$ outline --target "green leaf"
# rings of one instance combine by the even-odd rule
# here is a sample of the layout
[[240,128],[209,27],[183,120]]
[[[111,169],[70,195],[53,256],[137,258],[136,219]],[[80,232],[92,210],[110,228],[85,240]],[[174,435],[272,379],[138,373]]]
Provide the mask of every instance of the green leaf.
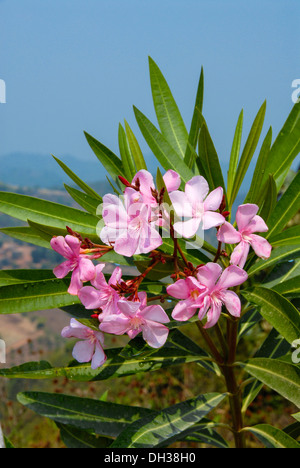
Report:
[[[279,294],[287,296],[292,298],[295,297],[299,297],[300,293],[300,275],[298,275],[288,280],[278,283],[277,285],[273,286],[273,290],[277,291]],[[300,262],[298,262],[298,269],[300,265]]]
[[86,398],[71,396],[63,394],[55,394],[40,392],[23,392],[18,394],[17,398],[21,404],[41,415],[49,418],[59,423],[71,425],[81,429],[86,429],[93,430],[96,434],[115,437],[132,422],[153,413],[150,409],[123,405]]
[[11,314],[58,308],[79,302],[78,297],[70,295],[67,291],[70,283],[70,279],[58,279],[53,276],[52,279],[45,279],[38,281],[31,281],[0,287],[0,314]]
[[295,277],[300,275],[300,259],[295,261],[289,261],[281,263],[272,270],[270,274],[266,278],[264,284],[263,282],[263,287],[276,290],[276,286]]
[[77,185],[88,195],[92,198],[96,200],[99,200],[99,204],[101,201],[101,197],[88,185],[84,182],[60,160],[54,156],[52,155],[53,157],[60,166],[64,171],[75,183]]
[[165,79],[159,68],[153,60],[149,56],[149,65],[151,86],[154,106],[161,133],[178,154],[183,158],[186,150],[188,138],[188,133],[176,103]]
[[[259,349],[254,356],[256,358],[262,357],[275,359],[284,356],[290,349],[290,345],[284,338],[280,336],[278,332],[273,328],[267,336],[265,340]],[[255,379],[254,381],[245,386],[243,394],[242,412],[246,411],[248,407],[255,398],[262,388],[263,384]]]
[[67,448],[106,448],[112,443],[112,439],[109,438],[96,436],[86,431],[75,428],[73,426],[57,423],[57,425],[60,430],[60,435],[63,442]]
[[[217,448],[229,448],[228,444],[223,437],[218,434],[212,427],[209,427],[209,422],[207,427],[205,427],[205,423],[203,424],[199,424],[195,425],[193,432],[189,431],[189,434],[182,440],[185,441],[191,442],[204,443],[210,445]],[[199,429],[196,428],[199,427]]]
[[119,148],[122,161],[124,168],[124,174],[127,180],[131,182],[131,181],[136,173],[136,169],[133,157],[125,131],[121,124],[119,124],[118,138],[119,142]]
[[147,169],[147,166],[145,161],[141,150],[137,140],[127,121],[125,119],[125,126],[126,134],[129,145],[135,164],[137,171],[144,169],[148,170]]
[[161,411],[156,414],[147,416],[133,423],[123,431],[113,443],[111,447],[116,448],[126,447],[129,448],[149,448],[165,446],[174,441],[175,436],[181,434],[200,420],[221,403],[225,396],[224,394],[211,393],[198,396],[198,397],[172,406]]
[[287,119],[273,144],[269,153],[267,163],[265,169],[265,180],[270,172],[273,174],[279,191],[284,182],[293,161],[300,151],[300,103],[296,103],[293,107]]
[[51,247],[48,241],[44,240],[37,232],[30,227],[26,226],[22,227],[16,226],[18,227],[11,227],[1,228],[0,231],[1,232],[13,238],[35,245],[49,249],[51,249]]
[[148,119],[145,115],[141,113],[138,109],[134,107],[135,116],[140,129],[148,145],[159,162],[166,171],[171,169],[179,173],[183,182],[186,183],[192,178],[194,174],[188,167],[166,139]]
[[289,186],[278,202],[270,217],[268,224],[269,230],[266,235],[266,238],[270,238],[276,234],[281,232],[285,228],[287,224],[290,220],[300,209],[300,172],[298,172]]
[[204,93],[204,79],[203,66],[201,70],[198,86],[195,102],[194,110],[192,119],[188,138],[188,142],[184,158],[185,162],[190,169],[194,166],[196,150],[199,134],[204,119],[202,113]]
[[264,102],[258,112],[253,123],[246,142],[242,152],[232,187],[231,198],[229,201],[229,207],[231,207],[235,200],[245,176],[257,146],[261,133],[263,125],[266,109],[266,102]]
[[266,358],[254,358],[245,363],[239,363],[244,370],[287,399],[299,407],[300,405],[300,371],[295,365],[289,364],[278,360]]
[[[33,222],[32,220],[28,219],[27,221],[31,229],[39,235],[43,239],[49,243],[53,236],[66,236],[68,233],[67,229],[64,229],[51,226],[44,225],[37,223]],[[81,230],[79,233],[83,239],[88,238],[93,242],[97,244],[102,244],[97,234],[95,229],[94,233],[88,233]],[[113,251],[111,251],[106,255],[111,256],[112,254],[112,258],[123,258],[119,256]],[[99,223],[99,218],[98,221]]]
[[220,186],[224,189],[225,194],[225,186],[221,168],[216,150],[209,132],[205,121],[204,121],[201,128],[199,138],[199,157],[196,161],[197,164],[199,158],[201,162],[201,166],[199,170],[201,174],[201,168],[205,166],[205,172],[206,178],[211,190],[212,190]]
[[68,226],[76,231],[94,234],[99,219],[92,215],[83,211],[56,203],[40,199],[34,197],[7,192],[0,192],[0,212],[16,218],[26,222],[29,219],[34,222],[49,226],[53,226],[64,229]]
[[296,441],[291,437],[287,434],[279,429],[267,424],[261,424],[250,427],[245,428],[242,430],[252,432],[267,448],[300,448],[300,446],[297,441]]
[[89,196],[89,195],[78,190],[65,184],[64,185],[64,186],[67,191],[76,203],[77,203],[88,212],[94,215],[96,215],[100,204],[102,203],[102,199],[100,198],[96,199],[92,197]]
[[256,304],[259,308],[261,314],[268,322],[272,324],[277,331],[290,343],[291,343],[300,336],[300,315],[297,309],[284,297],[275,291],[261,287],[257,287],[252,291],[242,291],[242,293],[249,302]]
[[228,200],[231,200],[231,194],[233,189],[233,185],[236,174],[240,153],[241,141],[242,136],[243,120],[243,108],[239,115],[236,127],[230,155],[229,167],[227,181],[227,194]]
[[183,364],[191,362],[202,362],[203,358],[190,352],[186,352],[180,349],[170,348],[165,347],[156,351],[147,358],[137,356],[130,359],[125,359],[119,355],[121,349],[106,349],[107,360],[100,369],[92,370],[90,364],[81,364],[75,363],[69,366],[57,368],[52,367],[47,362],[47,367],[37,368],[31,363],[13,367],[10,369],[0,369],[0,376],[9,378],[42,379],[51,379],[61,377],[65,377],[70,380],[75,381],[93,381],[106,380],[112,378],[117,378],[144,372],[156,371],[162,368],[169,368],[170,366]]
[[263,219],[267,224],[269,219],[269,218],[273,212],[277,203],[277,189],[275,180],[272,174],[270,174],[268,179],[267,186],[267,195],[264,199],[264,201],[260,208],[259,212],[258,213]]
[[252,179],[250,188],[248,193],[245,199],[244,203],[254,203],[260,206],[265,198],[266,194],[267,183],[263,184],[262,182],[264,178],[265,171],[265,167],[267,162],[268,155],[272,142],[272,127],[270,127],[266,135],[261,147],[257,160]]
[[53,270],[41,269],[18,269],[16,270],[0,270],[0,287],[9,285],[13,284],[33,282],[39,282],[43,280],[54,279]]
[[124,175],[124,168],[121,160],[109,149],[93,137],[86,132],[84,132],[86,138],[90,146],[94,153],[108,173],[112,176],[114,180],[118,180],[118,175]]
[[251,277],[255,275],[261,271],[278,264],[283,261],[290,260],[300,257],[300,244],[294,245],[284,245],[272,250],[271,256],[267,259],[258,261],[249,268],[248,272],[248,276]]
[[297,244],[300,243],[300,225],[296,225],[296,226],[291,227],[281,232],[271,236],[268,240],[274,248],[275,247],[285,245]]
[[300,423],[296,421],[297,422],[290,424],[283,429],[284,432],[294,439],[298,439],[300,436]]

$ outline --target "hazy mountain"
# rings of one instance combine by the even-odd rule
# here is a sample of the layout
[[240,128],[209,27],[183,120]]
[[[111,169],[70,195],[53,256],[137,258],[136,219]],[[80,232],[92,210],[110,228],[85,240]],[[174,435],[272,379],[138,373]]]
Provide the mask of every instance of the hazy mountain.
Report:
[[[38,154],[22,153],[13,153],[0,157],[0,182],[13,185],[32,187],[57,188],[62,188],[64,183],[72,184],[69,178],[64,172],[51,155],[47,156]],[[105,179],[105,172],[98,160],[86,162],[70,156],[59,158],[75,173],[87,183],[96,182]]]

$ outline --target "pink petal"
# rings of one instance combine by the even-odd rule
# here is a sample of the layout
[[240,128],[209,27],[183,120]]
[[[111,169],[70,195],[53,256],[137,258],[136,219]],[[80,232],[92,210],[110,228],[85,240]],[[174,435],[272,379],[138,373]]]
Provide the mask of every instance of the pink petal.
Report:
[[151,191],[150,188],[155,188],[155,184],[154,183],[152,174],[146,170],[143,169],[139,171],[136,174],[133,179],[132,184],[133,186],[136,182],[138,178],[139,179],[140,185],[140,192],[147,197],[152,197]]
[[144,291],[140,291],[139,293],[138,291],[138,296],[140,304],[140,309],[144,309],[147,305],[147,293]]
[[199,320],[202,320],[205,316],[211,305],[212,300],[211,299],[210,295],[208,295],[204,297],[203,302],[199,310],[198,316]]
[[91,363],[91,367],[92,369],[96,369],[102,366],[106,360],[107,358],[101,345],[98,341],[96,343],[94,355],[93,355]]
[[100,292],[98,290],[91,286],[84,286],[79,290],[78,295],[79,298],[82,303],[85,307],[85,308],[90,310],[97,309],[103,305],[103,300],[102,300]]
[[103,198],[103,203],[102,216],[105,224],[118,229],[122,229],[127,227],[128,221],[128,216],[122,201],[120,198],[115,195],[111,194],[106,194]]
[[179,189],[181,183],[181,179],[179,174],[173,170],[169,170],[164,174],[163,178],[168,192],[171,192]]
[[199,282],[200,283],[207,287],[209,291],[213,289],[222,272],[222,268],[219,264],[211,262],[210,262],[205,265],[201,267],[197,270],[197,278]]
[[126,333],[130,327],[130,318],[122,314],[117,314],[119,315],[114,315],[106,316],[100,324],[99,327],[100,330],[107,333],[119,335],[122,335]]
[[201,223],[201,219],[199,218],[193,218],[189,220],[181,222],[175,222],[174,225],[174,229],[176,232],[180,237],[189,238],[194,236],[197,232],[199,228]]
[[267,232],[268,230],[268,228],[265,222],[264,221],[260,216],[257,215],[253,217],[253,218],[250,222],[247,227],[247,233],[262,232]]
[[218,187],[211,192],[209,193],[204,202],[204,207],[205,211],[214,211],[218,210],[222,201],[223,195],[223,189],[222,187]]
[[168,337],[169,331],[169,329],[163,325],[160,324],[155,322],[147,321],[147,324],[142,327],[142,331],[144,340],[146,341],[148,345],[154,348],[158,348],[162,347],[165,343]]
[[163,242],[161,237],[157,230],[153,228],[147,223],[142,228],[139,233],[140,234],[137,248],[135,252],[135,254],[142,254],[151,252],[151,251],[156,249],[161,246]]
[[152,305],[146,307],[138,313],[138,316],[142,317],[146,320],[148,321],[149,320],[155,322],[164,323],[168,323],[170,320],[168,316],[164,310],[160,305]]
[[[50,242],[51,248],[64,257],[68,259],[72,259],[73,257],[73,252],[72,250],[66,242],[64,237],[62,236],[56,236],[58,237],[53,237]],[[78,242],[80,241],[77,238]]]
[[72,318],[70,321],[70,326],[68,326],[64,327],[61,333],[61,336],[65,338],[70,338],[74,337],[80,339],[86,339],[89,335],[89,331],[90,329],[76,320],[76,319]]
[[135,316],[136,313],[139,309],[141,305],[141,303],[137,301],[136,302],[132,301],[128,301],[124,299],[125,300],[121,300],[117,303],[120,310],[120,311],[128,317],[130,318]]
[[216,303],[213,301],[212,300],[211,306],[208,312],[207,313],[207,321],[203,328],[207,329],[213,327],[217,322],[219,319],[221,313],[221,309],[222,309],[221,303]]
[[225,222],[225,218],[219,213],[218,213],[211,211],[205,211],[202,216],[203,228],[205,230],[213,228],[211,227],[216,227],[221,225]]
[[95,345],[88,340],[84,340],[86,341],[80,341],[75,344],[72,354],[74,358],[75,359],[80,363],[90,362],[92,358],[94,351]]
[[95,277],[91,280],[91,284],[96,288],[99,289],[99,290],[107,287],[107,283],[104,275],[102,272],[102,271],[105,266],[105,264],[97,264],[95,268]]
[[172,318],[177,321],[186,321],[190,319],[191,317],[195,315],[196,311],[195,307],[191,307],[192,303],[191,299],[187,299],[181,301],[177,303],[173,310],[172,314]]
[[108,282],[109,285],[115,285],[121,280],[122,274],[122,269],[120,267],[116,267],[113,272]]
[[240,300],[238,296],[235,292],[226,290],[228,291],[223,291],[221,295],[221,299],[227,309],[232,316],[236,317],[240,317],[241,309],[241,304]]
[[127,331],[127,335],[128,335],[130,339],[133,339],[142,331],[141,327],[137,329],[131,329]]
[[68,260],[66,260],[66,261],[54,268],[53,272],[56,277],[59,278],[63,278],[74,268],[74,264],[72,261]]
[[95,266],[91,260],[87,258],[81,257],[79,257],[78,264],[79,272],[81,281],[86,282],[94,279],[96,273]]
[[245,282],[248,278],[246,271],[239,267],[234,265],[231,265],[225,269],[222,274],[217,284],[217,288],[218,290],[223,289],[225,289],[239,285]]
[[185,186],[185,192],[189,201],[194,205],[194,203],[199,201],[203,202],[207,195],[209,191],[209,186],[205,178],[201,176],[195,176],[187,182]]
[[68,289],[68,293],[72,295],[77,295],[80,289],[82,288],[83,284],[80,278],[80,271],[78,267],[76,267],[72,273],[70,285]]
[[80,252],[81,241],[77,238],[71,235],[66,235],[65,240],[67,244],[70,248],[74,256],[79,256]]
[[257,256],[261,258],[266,259],[270,257],[271,253],[272,247],[266,239],[260,236],[251,233],[250,238],[251,238],[250,243]]
[[230,258],[230,262],[231,264],[239,266],[241,268],[243,268],[246,262],[250,247],[250,243],[243,241],[241,241],[235,248],[232,253]]
[[167,293],[172,296],[178,299],[185,299],[189,297],[190,293],[190,287],[189,289],[188,284],[185,279],[180,279],[175,282],[175,283],[168,286],[167,289]]
[[229,244],[233,244],[238,243],[242,240],[242,236],[241,235],[229,222],[225,221],[220,227],[218,231],[217,236],[218,241],[223,242]]
[[179,217],[184,218],[192,217],[192,205],[188,199],[185,193],[180,191],[175,191],[170,193],[170,197],[174,210]]
[[114,247],[115,252],[119,254],[120,255],[131,257],[135,254],[138,246],[139,240],[139,231],[137,231],[132,230],[132,231],[128,232],[130,231],[123,232],[121,236],[117,238],[115,242]]
[[252,219],[256,214],[259,208],[257,205],[253,204],[243,204],[245,205],[240,205],[237,210],[236,216],[236,220],[239,231],[242,232],[245,228],[246,230],[248,225]]

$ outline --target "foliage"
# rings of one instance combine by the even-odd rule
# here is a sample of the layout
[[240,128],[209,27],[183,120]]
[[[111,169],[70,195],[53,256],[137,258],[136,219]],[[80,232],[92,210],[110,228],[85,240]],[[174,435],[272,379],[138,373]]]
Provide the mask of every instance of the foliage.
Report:
[[[251,433],[266,447],[298,448],[299,419],[296,413],[293,427],[277,428],[263,421],[250,426],[244,422],[249,408],[265,385],[299,408],[300,373],[292,350],[300,336],[299,297],[299,225],[291,226],[291,221],[300,209],[300,172],[296,175],[283,194],[282,189],[290,168],[300,149],[300,104],[296,102],[274,143],[271,128],[267,133],[260,148],[252,181],[243,205],[259,206],[258,215],[266,221],[269,229],[260,236],[273,248],[268,258],[257,258],[253,249],[241,267],[247,274],[243,281],[231,286],[231,293],[237,294],[241,303],[241,313],[234,315],[229,304],[223,305],[220,319],[211,325],[208,316],[190,316],[188,322],[199,334],[199,341],[184,328],[186,322],[173,314],[182,298],[170,293],[173,285],[190,277],[196,278],[203,265],[218,265],[222,269],[233,272],[229,262],[233,252],[232,244],[222,241],[217,225],[218,247],[197,237],[178,239],[171,229],[171,238],[163,238],[162,244],[148,252],[140,251],[131,255],[122,255],[108,243],[99,243],[99,226],[104,227],[105,214],[98,209],[103,199],[59,159],[54,158],[76,186],[65,185],[66,190],[82,210],[26,195],[0,191],[0,212],[27,223],[26,226],[6,228],[3,232],[18,239],[49,249],[52,241],[72,236],[81,244],[81,252],[94,254],[93,259],[116,265],[134,267],[139,270],[138,276],[125,277],[114,285],[123,295],[140,292],[147,293],[149,302],[163,308],[168,317],[164,323],[166,338],[164,346],[153,346],[153,341],[134,333],[126,346],[107,348],[101,365],[73,361],[67,366],[55,367],[46,361],[32,362],[0,370],[0,375],[8,379],[56,379],[62,377],[74,382],[93,382],[139,375],[180,366],[188,367],[196,365],[222,383],[224,391],[209,391],[172,404],[167,407],[155,409],[68,395],[33,391],[18,393],[18,403],[56,422],[66,446],[151,448],[168,446],[178,442],[204,442],[216,447],[229,447],[228,441],[223,438],[224,429],[233,434],[236,447],[245,447]],[[162,169],[179,173],[181,190],[195,177],[205,177],[211,192],[221,189],[224,196],[218,214],[234,222],[233,207],[261,137],[267,103],[260,107],[242,149],[243,110],[239,116],[234,135],[226,184],[217,153],[202,111],[204,82],[203,69],[201,73],[190,128],[186,127],[166,80],[155,62],[151,58],[149,62],[152,93],[158,128],[135,106],[134,113],[139,129]],[[0,314],[20,313],[58,308],[77,319],[83,330],[89,329],[95,338],[99,332],[99,306],[96,314],[84,307],[80,294],[70,294],[70,280],[74,273],[70,267],[68,276],[55,277],[52,270],[3,270],[0,274]],[[140,146],[127,121],[119,127],[119,143],[120,157],[86,132],[87,142],[106,171],[113,192],[118,195],[124,191],[124,184],[139,191],[135,172],[148,170]],[[257,348],[241,356],[240,346],[245,335],[262,322],[270,325]],[[166,182],[158,168],[156,180],[156,196],[164,202],[170,201]],[[229,403],[231,414],[230,426],[215,418],[215,409]],[[176,226],[176,213],[170,215],[170,226]],[[86,277],[83,281],[93,284],[93,279]],[[102,281],[109,281],[109,275],[105,274]]]

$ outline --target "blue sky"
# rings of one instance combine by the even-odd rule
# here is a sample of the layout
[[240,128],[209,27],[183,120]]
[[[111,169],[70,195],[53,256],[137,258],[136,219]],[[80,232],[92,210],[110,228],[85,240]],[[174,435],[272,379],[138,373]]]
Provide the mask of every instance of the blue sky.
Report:
[[292,107],[292,81],[300,77],[299,21],[300,13],[300,0],[230,0],[43,0],[1,0],[0,5],[0,79],[6,80],[7,102],[0,105],[0,157],[13,152],[36,153],[50,157],[51,153],[63,159],[64,155],[71,155],[89,161],[93,156],[83,134],[84,129],[114,151],[118,152],[117,134],[119,123],[125,118],[133,128],[145,153],[149,153],[148,147],[143,141],[135,122],[132,105],[137,107],[156,124],[151,95],[148,68],[148,55],[156,61],[167,79],[188,128],[189,127],[201,66],[204,66],[205,84],[204,114],[221,160],[228,161],[235,125],[240,111],[244,107],[244,139],[263,100],[267,99],[267,110],[263,136],[271,124],[276,135]]

